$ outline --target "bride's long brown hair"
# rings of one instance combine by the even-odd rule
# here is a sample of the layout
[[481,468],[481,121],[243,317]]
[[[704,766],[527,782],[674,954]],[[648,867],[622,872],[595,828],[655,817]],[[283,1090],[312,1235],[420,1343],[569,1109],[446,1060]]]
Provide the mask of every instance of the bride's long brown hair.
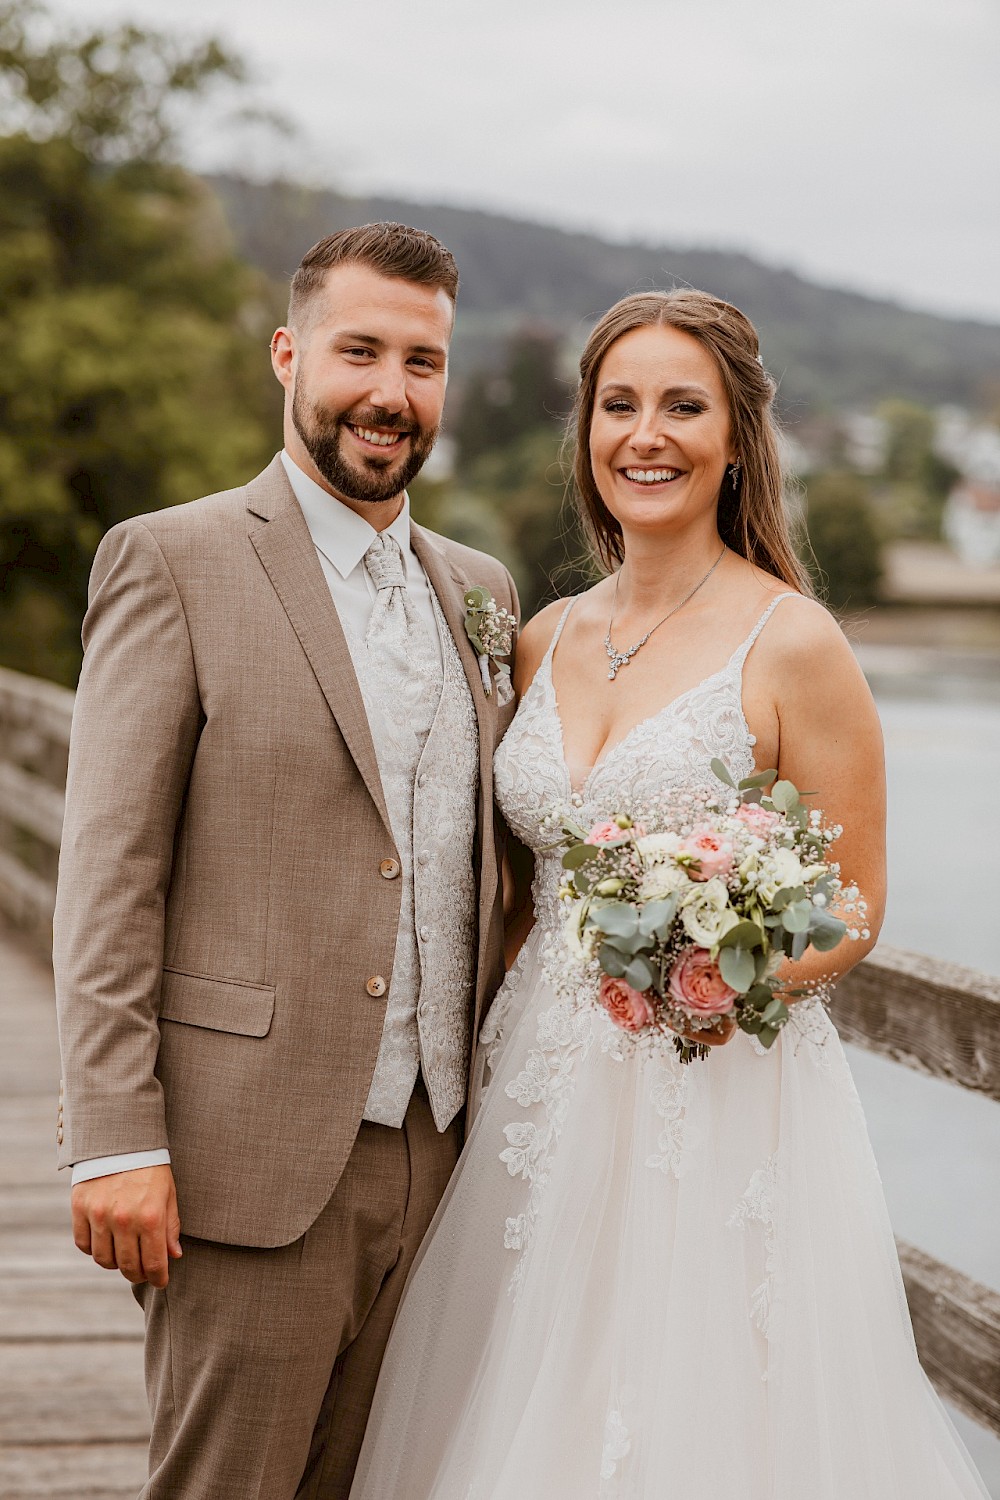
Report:
[[625,297],[604,314],[591,333],[580,361],[580,381],[569,425],[575,500],[588,539],[599,564],[610,573],[624,560],[621,526],[605,505],[594,480],[589,451],[590,432],[600,365],[612,345],[625,334],[642,327],[668,326],[693,336],[711,353],[719,369],[728,400],[734,449],[742,467],[739,481],[735,486],[728,467],[718,499],[718,526],[721,538],[733,551],[810,597],[814,589],[791,541],[773,407],[775,384],[760,362],[758,336],[751,322],[734,306],[699,290],[639,293]]

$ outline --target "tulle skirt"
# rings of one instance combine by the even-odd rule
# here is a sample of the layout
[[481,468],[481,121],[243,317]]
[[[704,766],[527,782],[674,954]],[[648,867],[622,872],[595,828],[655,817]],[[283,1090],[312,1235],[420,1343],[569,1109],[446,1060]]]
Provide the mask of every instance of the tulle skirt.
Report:
[[803,1004],[769,1053],[741,1033],[705,1061],[682,1067],[671,1054],[623,1054],[620,1035],[602,1014],[572,1014],[542,979],[537,929],[494,1006],[496,1039],[481,1050],[492,1076],[458,1167],[412,1272],[384,1363],[351,1500],[760,1500],[962,1500],[987,1494],[917,1360],[892,1233],[857,1093],[836,1030],[817,1003]]

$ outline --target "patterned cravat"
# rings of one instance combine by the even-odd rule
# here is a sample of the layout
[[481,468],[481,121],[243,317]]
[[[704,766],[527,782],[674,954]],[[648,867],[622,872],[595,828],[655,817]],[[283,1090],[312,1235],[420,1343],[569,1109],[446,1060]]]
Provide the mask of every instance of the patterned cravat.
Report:
[[378,591],[365,638],[367,648],[378,677],[399,704],[413,705],[416,693],[434,682],[436,689],[434,704],[440,691],[440,669],[438,653],[409,597],[401,551],[395,539],[383,533],[378,536],[365,553],[364,564]]

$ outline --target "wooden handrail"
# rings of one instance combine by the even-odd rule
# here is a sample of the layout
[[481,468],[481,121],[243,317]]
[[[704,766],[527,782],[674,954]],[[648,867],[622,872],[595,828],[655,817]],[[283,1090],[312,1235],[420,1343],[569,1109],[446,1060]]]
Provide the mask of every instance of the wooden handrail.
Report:
[[[910,952],[882,945],[838,983],[831,1011],[842,1038],[916,1070],[1000,1101],[1000,978]],[[74,694],[60,687],[0,668],[0,909],[45,940],[50,931],[55,892],[55,857],[61,833],[64,793],[60,770],[65,768]],[[924,1367],[943,1395],[974,1419],[1000,1434],[1000,1295],[903,1242],[897,1244],[917,1348]]]
[[881,944],[867,959],[838,981],[830,1011],[842,1039],[887,1057],[910,1068],[1000,1101],[1000,979],[973,969]]

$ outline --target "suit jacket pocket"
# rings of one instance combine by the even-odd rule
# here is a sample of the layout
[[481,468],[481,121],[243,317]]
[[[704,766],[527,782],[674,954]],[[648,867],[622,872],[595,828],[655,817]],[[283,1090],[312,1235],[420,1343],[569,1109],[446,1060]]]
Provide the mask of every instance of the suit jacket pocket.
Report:
[[272,1023],[275,998],[275,987],[186,973],[165,967],[161,995],[160,1018],[188,1025],[253,1037],[265,1037]]

